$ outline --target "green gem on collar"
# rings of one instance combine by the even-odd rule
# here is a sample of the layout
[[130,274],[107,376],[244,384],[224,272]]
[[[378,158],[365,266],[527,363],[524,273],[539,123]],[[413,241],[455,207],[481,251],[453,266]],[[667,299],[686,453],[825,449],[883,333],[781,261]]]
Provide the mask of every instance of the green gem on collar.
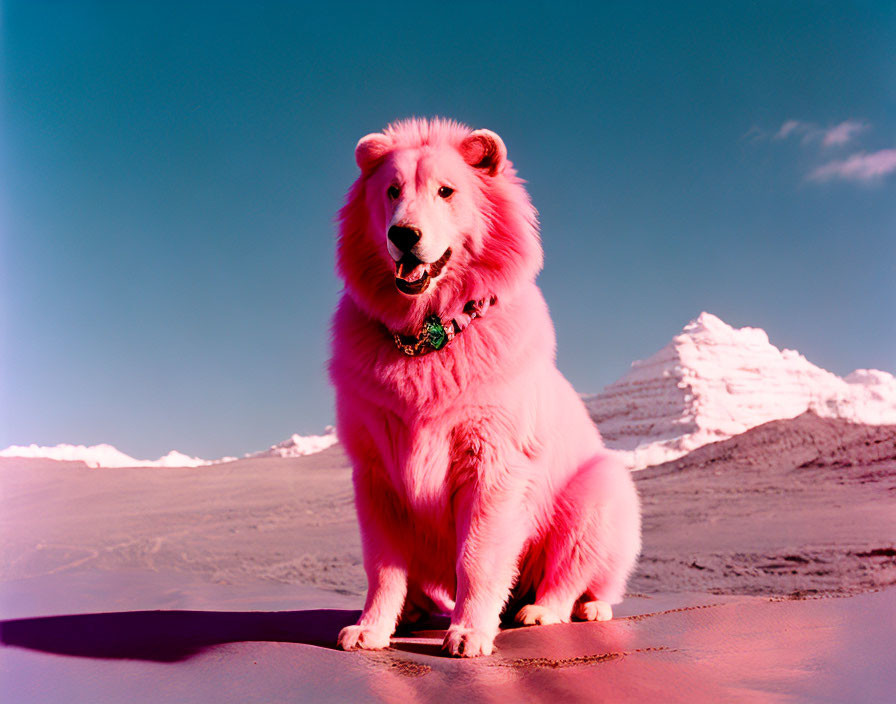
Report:
[[447,342],[447,334],[439,316],[432,314],[423,324],[421,338],[425,340],[430,347],[435,350],[441,349]]

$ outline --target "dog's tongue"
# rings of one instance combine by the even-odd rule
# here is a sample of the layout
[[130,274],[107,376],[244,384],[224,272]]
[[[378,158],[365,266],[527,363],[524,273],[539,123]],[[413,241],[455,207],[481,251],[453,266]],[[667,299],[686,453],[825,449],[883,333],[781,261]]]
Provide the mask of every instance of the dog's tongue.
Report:
[[426,272],[428,266],[412,255],[406,255],[396,263],[396,277],[410,282],[417,281],[421,279]]

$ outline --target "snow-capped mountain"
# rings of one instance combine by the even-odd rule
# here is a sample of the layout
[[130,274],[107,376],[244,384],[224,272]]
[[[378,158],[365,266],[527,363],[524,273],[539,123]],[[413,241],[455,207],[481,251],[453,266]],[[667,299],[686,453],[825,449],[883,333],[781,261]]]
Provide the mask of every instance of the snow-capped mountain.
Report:
[[[208,460],[189,456],[174,450],[156,460],[146,460],[136,459],[108,444],[101,444],[92,446],[61,444],[54,446],[40,446],[33,444],[26,446],[14,445],[0,451],[0,457],[14,457],[39,458],[66,461],[80,461],[92,468],[155,467],[196,467],[233,461],[239,458],[233,457],[225,457],[214,460]],[[325,450],[337,442],[335,430],[332,426],[328,426],[323,435],[302,436],[295,434],[286,440],[262,451],[245,454],[244,458],[277,457],[296,457],[313,454]]]
[[297,457],[316,453],[325,450],[338,442],[335,428],[328,426],[323,435],[302,436],[294,434],[288,439],[270,447],[269,449],[245,455],[246,458],[274,457]]
[[109,444],[102,444],[90,446],[63,444],[48,447],[33,444],[26,446],[12,446],[0,451],[0,457],[16,457],[39,458],[67,461],[80,461],[93,468],[102,467],[114,468],[129,467],[193,467],[211,464],[210,461],[186,455],[177,451],[173,450],[157,460],[142,460],[133,458]]
[[734,329],[715,316],[704,312],[661,350],[646,360],[633,362],[631,371],[596,395],[583,397],[608,447],[624,451],[631,467],[637,469],[675,459],[702,445],[731,437],[768,421],[794,417],[810,409],[822,417],[834,417],[867,424],[896,424],[896,377],[878,370],[857,370],[843,379],[810,363],[796,351],[774,347],[763,330],[755,328]]

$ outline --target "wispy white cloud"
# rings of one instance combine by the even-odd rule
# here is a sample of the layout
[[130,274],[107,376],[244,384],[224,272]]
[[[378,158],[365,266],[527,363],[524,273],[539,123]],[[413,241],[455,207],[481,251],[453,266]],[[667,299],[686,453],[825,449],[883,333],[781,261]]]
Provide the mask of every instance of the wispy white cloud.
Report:
[[867,183],[882,178],[891,173],[896,172],[896,149],[885,149],[870,153],[860,152],[852,155],[846,159],[831,161],[816,168],[809,174],[808,179],[816,181],[827,181],[835,179],[849,180]]
[[850,141],[858,134],[868,129],[869,125],[863,121],[855,120],[847,120],[839,124],[824,131],[822,142],[823,146],[838,146],[846,144]]
[[855,136],[869,128],[866,122],[854,119],[850,119],[830,127],[823,128],[813,123],[791,119],[784,122],[774,135],[772,139],[783,140],[792,137],[800,137],[803,144],[820,142],[825,147],[842,146],[853,140]]
[[795,120],[788,120],[782,124],[778,131],[774,134],[774,139],[785,139],[793,134],[803,133],[812,126],[811,125]]
[[755,125],[753,125],[750,129],[741,136],[741,140],[753,142],[765,139],[768,135],[764,130]]

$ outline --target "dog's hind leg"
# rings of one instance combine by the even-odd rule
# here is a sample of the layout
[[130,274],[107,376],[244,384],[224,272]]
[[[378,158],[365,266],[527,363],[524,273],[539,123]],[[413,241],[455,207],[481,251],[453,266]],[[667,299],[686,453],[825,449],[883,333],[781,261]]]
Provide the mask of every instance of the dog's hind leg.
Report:
[[567,622],[572,616],[589,620],[606,620],[612,617],[611,604],[621,602],[627,580],[640,550],[640,516],[637,494],[628,471],[614,455],[603,454],[582,466],[556,499],[550,528],[543,542],[543,574],[537,586],[534,603],[521,608],[515,617],[518,622],[528,625]]
[[613,616],[612,605],[604,601],[594,599],[590,599],[589,595],[585,593],[576,603],[573,612],[573,617],[579,620],[592,621],[604,621],[611,620]]
[[444,586],[430,583],[420,584],[410,577],[406,600],[399,621],[400,626],[411,626],[428,620],[431,616],[441,614],[450,614],[454,608],[455,603]]

